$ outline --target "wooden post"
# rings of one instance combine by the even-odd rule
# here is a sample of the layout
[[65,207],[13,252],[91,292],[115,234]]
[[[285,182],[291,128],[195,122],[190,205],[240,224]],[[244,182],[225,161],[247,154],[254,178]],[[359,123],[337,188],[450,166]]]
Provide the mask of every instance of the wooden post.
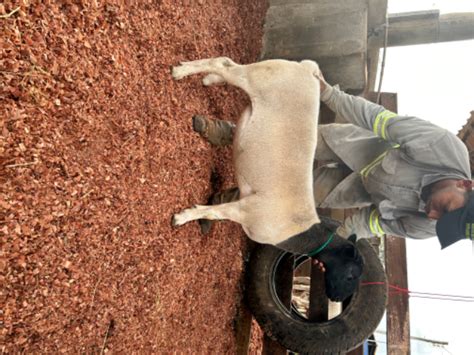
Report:
[[[410,338],[409,315],[409,297],[407,293],[399,293],[389,292],[387,311],[387,353],[399,355],[410,354]],[[408,288],[407,269],[406,246],[405,239],[395,237],[385,236],[385,263],[388,283],[406,289]],[[397,95],[394,93],[381,93],[381,100],[380,104],[392,112],[397,112]],[[372,101],[376,100],[376,93],[370,93],[368,99]]]
[[362,345],[357,348],[351,351],[346,353],[346,355],[363,355],[364,353],[364,346]]
[[248,355],[248,350],[251,330],[252,318],[251,312],[250,312],[245,304],[242,299],[240,307],[236,321],[236,348],[237,346],[236,353],[238,355]]
[[[286,263],[281,266],[281,274],[280,272],[275,281],[277,287],[277,291],[280,301],[290,309],[291,305],[291,300],[293,280],[293,271],[294,257],[288,257],[284,262]],[[273,340],[266,335],[264,335],[263,344],[263,349],[262,351],[263,355],[286,355],[288,350],[277,342]]]
[[[410,338],[409,315],[409,297],[407,293],[399,293],[389,292],[387,311],[387,353],[401,355],[406,354],[410,354]],[[406,289],[408,288],[407,275],[406,250],[405,239],[387,236],[385,239],[385,258],[387,278],[389,284],[397,286]]]
[[308,318],[311,321],[323,322],[328,320],[328,301],[327,297],[325,293],[324,278],[324,274],[320,271],[318,267],[312,265],[311,270],[310,293],[310,302]]

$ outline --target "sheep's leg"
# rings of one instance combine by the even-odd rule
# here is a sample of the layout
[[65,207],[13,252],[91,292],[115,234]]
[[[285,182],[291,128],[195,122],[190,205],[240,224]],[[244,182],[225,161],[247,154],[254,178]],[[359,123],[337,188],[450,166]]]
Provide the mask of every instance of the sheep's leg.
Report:
[[215,220],[231,220],[245,226],[245,205],[251,202],[252,196],[248,196],[248,197],[232,202],[216,205],[204,206],[206,205],[197,205],[191,208],[185,209],[173,216],[172,223],[173,226],[179,226],[191,221],[200,219]]
[[203,81],[204,85],[221,84],[227,82],[244,90],[244,91],[248,91],[247,79],[245,73],[245,67],[234,62],[230,59],[226,57],[220,57],[216,58],[212,58],[180,63],[181,65],[172,68],[172,75],[175,80],[179,80],[187,76],[200,73],[207,73],[208,75],[204,77]]
[[211,73],[212,74],[207,74],[203,79],[202,81],[203,85],[207,86],[214,85],[220,85],[225,83],[226,82],[224,78],[220,75]]
[[[234,201],[238,201],[240,196],[240,191],[238,187],[227,189],[216,193],[211,196],[209,200],[209,205],[215,205],[232,202]],[[201,229],[201,234],[208,234],[214,222],[215,221],[204,219],[200,219],[199,222]]]
[[[172,68],[172,75],[175,80],[179,80],[187,76],[200,73],[209,73],[216,74],[222,77],[222,71],[231,67],[240,66],[234,62],[230,59],[226,57],[220,57],[214,58],[204,59],[186,62],[181,62],[180,65]],[[210,76],[210,81],[221,81],[221,79],[217,77]]]

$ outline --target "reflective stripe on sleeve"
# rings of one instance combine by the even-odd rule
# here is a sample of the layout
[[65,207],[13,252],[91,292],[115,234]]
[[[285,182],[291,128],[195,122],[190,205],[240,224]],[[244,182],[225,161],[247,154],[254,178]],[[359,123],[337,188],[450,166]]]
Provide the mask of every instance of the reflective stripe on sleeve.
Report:
[[[379,164],[387,154],[388,153],[390,149],[388,149],[377,157],[370,163],[361,170],[360,173],[363,177],[367,177],[371,170]],[[397,144],[393,146],[392,149],[397,149],[401,146]]]
[[377,209],[373,209],[369,217],[369,226],[372,233],[377,236],[381,236],[385,234],[385,233],[381,227],[379,219],[380,219],[380,215]]
[[470,239],[474,241],[474,223],[468,223],[467,222],[466,227],[465,235],[467,239]]
[[397,116],[397,114],[392,112],[388,110],[385,110],[381,112],[376,116],[373,128],[374,133],[379,136],[386,140],[387,139],[386,134],[386,126],[388,121],[392,118]]

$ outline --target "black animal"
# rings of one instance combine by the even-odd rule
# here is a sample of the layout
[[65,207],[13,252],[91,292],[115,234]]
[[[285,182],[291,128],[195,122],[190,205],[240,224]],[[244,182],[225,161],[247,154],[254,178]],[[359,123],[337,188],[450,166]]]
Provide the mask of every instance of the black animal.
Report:
[[309,230],[302,233],[276,245],[279,248],[295,254],[309,255],[323,263],[325,271],[325,281],[326,293],[329,299],[337,302],[341,302],[348,298],[355,290],[363,271],[364,263],[356,247],[356,236],[354,235],[347,239],[342,238],[336,234],[336,230],[340,223],[325,216],[320,216],[321,223],[313,225]]
[[325,283],[326,293],[329,299],[333,301],[341,302],[353,294],[357,286],[363,271],[364,263],[355,245],[355,235],[346,240],[341,241],[337,238],[343,239],[335,236],[336,240],[331,243],[314,257],[324,264],[325,270]]

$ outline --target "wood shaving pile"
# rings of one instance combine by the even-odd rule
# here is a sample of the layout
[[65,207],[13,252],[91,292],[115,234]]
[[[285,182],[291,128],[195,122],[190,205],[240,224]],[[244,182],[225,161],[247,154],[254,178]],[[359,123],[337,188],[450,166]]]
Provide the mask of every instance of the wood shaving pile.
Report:
[[[229,0],[224,2],[186,1],[140,1],[127,7],[120,1],[5,1],[0,6],[0,167],[1,305],[0,347],[3,353],[165,353],[234,353],[236,348],[233,323],[242,293],[241,281],[247,242],[239,225],[229,222],[219,222],[208,236],[202,236],[196,222],[173,230],[170,225],[172,214],[195,203],[206,203],[213,189],[234,187],[231,148],[213,148],[191,130],[191,116],[198,114],[235,121],[249,100],[244,93],[232,87],[203,87],[198,77],[173,82],[169,67],[182,61],[225,55],[242,64],[258,60],[267,1]],[[213,170],[219,177],[215,185],[210,183]]]

